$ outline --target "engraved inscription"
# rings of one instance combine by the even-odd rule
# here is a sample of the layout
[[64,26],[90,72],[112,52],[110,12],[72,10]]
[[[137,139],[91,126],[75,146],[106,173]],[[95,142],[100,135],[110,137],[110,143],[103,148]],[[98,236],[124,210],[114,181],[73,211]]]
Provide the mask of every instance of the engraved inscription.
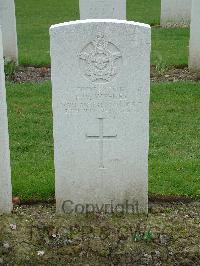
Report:
[[110,82],[119,72],[121,64],[122,58],[121,52],[119,50],[115,45],[108,41],[106,39],[103,34],[100,33],[95,40],[90,43],[83,49],[79,55],[80,67],[85,77],[95,83],[103,83]]
[[99,122],[99,135],[88,135],[86,134],[87,139],[94,139],[99,141],[99,153],[100,151],[99,167],[100,169],[104,169],[105,168],[104,165],[103,154],[104,156],[104,139],[105,139],[109,140],[114,139],[118,136],[116,135],[104,135],[104,118],[98,118]]
[[122,87],[115,88],[103,86],[100,89],[97,85],[92,87],[80,87],[72,89],[73,93],[73,97],[71,97],[72,93],[70,93],[70,100],[62,102],[67,114],[71,114],[83,112],[86,113],[100,113],[113,114],[128,113],[133,110],[137,111],[137,109],[142,103],[142,99],[138,99],[138,97],[134,98],[130,97],[126,90]]

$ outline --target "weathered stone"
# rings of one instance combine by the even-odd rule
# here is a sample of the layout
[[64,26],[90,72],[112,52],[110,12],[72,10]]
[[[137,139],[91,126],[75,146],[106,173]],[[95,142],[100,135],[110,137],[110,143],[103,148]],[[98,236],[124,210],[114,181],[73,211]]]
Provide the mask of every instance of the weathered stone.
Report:
[[4,213],[9,212],[12,210],[12,198],[11,177],[10,161],[9,142],[8,131],[7,110],[6,100],[5,81],[4,68],[3,53],[2,40],[1,27],[0,30],[0,213]]
[[[149,134],[149,103],[150,81],[150,47],[151,37],[149,25],[119,20],[86,20],[53,25],[50,30],[51,42],[53,101],[55,160],[57,210],[69,212],[72,205],[74,211],[101,210],[107,212],[116,211],[117,204],[124,204],[125,212],[128,204],[133,204],[135,212],[147,212],[148,200],[148,156]],[[119,205],[118,210],[123,208]]]
[[200,73],[200,1],[198,0],[193,0],[192,9],[192,15],[190,31],[190,45],[189,66],[190,70],[196,72]]
[[16,62],[18,62],[18,55],[17,38],[16,25],[15,8],[15,4],[14,0],[0,0],[0,24],[2,28],[3,44],[3,51],[4,57],[8,60],[12,60]]
[[85,19],[121,19],[125,20],[126,18],[126,0],[79,0],[80,12],[80,19],[84,20]]
[[191,18],[191,8],[192,0],[161,0],[161,26],[166,27],[184,27],[189,26]]

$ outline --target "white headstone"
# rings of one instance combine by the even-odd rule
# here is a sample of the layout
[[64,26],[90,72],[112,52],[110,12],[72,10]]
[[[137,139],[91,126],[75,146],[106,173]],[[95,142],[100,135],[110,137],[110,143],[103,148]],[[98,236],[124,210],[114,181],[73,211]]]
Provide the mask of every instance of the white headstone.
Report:
[[135,205],[139,212],[147,212],[148,200],[148,156],[149,134],[149,105],[150,83],[150,53],[151,31],[149,25],[119,20],[85,20],[54,25],[50,28],[51,44],[53,101],[56,189],[57,211],[66,211],[72,207],[76,211],[79,207],[87,211],[86,204],[96,205],[105,212],[106,204],[112,205],[131,203]]
[[79,0],[80,15],[80,19],[82,20],[87,19],[120,19],[125,20],[126,18],[126,0]]
[[193,0],[192,9],[192,15],[190,31],[190,47],[189,66],[190,70],[200,73],[200,0]]
[[2,26],[3,46],[3,53],[6,59],[11,60],[18,62],[18,55],[17,38],[16,25],[15,8],[15,4],[14,0],[0,0],[0,25]]
[[4,67],[3,54],[2,39],[1,28],[0,29],[0,213],[4,213],[9,212],[12,210],[12,198],[11,177],[10,161],[9,144],[8,130],[7,111],[6,99],[5,84]]
[[166,27],[182,27],[189,26],[191,18],[191,6],[192,0],[161,0],[161,26]]

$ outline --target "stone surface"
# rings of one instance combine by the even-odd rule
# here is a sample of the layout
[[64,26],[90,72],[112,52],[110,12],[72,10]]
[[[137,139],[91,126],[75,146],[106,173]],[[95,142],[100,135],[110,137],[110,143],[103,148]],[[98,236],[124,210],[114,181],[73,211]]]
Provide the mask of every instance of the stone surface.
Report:
[[120,19],[125,20],[126,18],[126,0],[79,0],[80,12],[80,19],[84,20],[85,19]]
[[191,8],[192,0],[161,0],[161,26],[166,27],[182,27],[189,26],[191,18]]
[[11,177],[10,162],[9,143],[8,130],[7,111],[6,98],[5,83],[4,68],[3,53],[2,40],[1,27],[0,29],[0,213],[9,212],[12,210],[12,198]]
[[148,156],[149,134],[149,105],[150,83],[150,46],[151,34],[149,25],[119,20],[85,20],[54,25],[50,28],[51,44],[53,100],[55,165],[56,177],[56,190],[57,210],[67,212],[72,211],[87,211],[87,204],[93,204],[90,209],[106,211],[111,211],[112,207],[117,211],[115,207],[119,204],[125,206],[127,202],[134,205],[134,211],[147,212],[148,198]]
[[15,4],[14,0],[0,0],[0,24],[2,27],[3,45],[4,49],[3,47],[4,52],[3,53],[6,58],[6,59],[15,61],[16,63],[18,60],[18,55],[17,38],[16,25],[15,8]]
[[198,0],[193,0],[192,9],[192,14],[190,32],[190,46],[189,67],[191,71],[198,72],[200,73],[200,1]]

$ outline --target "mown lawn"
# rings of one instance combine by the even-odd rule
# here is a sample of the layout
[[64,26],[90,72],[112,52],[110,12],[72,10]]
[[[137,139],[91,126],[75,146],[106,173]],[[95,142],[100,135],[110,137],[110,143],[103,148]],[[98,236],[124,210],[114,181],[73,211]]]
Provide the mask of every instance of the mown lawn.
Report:
[[[20,64],[26,64],[45,65],[50,64],[49,45],[49,29],[50,25],[61,22],[79,19],[79,13],[78,0],[27,0],[16,0],[17,29],[18,33],[19,53],[19,58]],[[152,64],[160,65],[159,67],[164,68],[176,65],[187,65],[189,36],[189,29],[169,29],[153,28],[152,33]],[[160,0],[127,0],[127,19],[137,21],[148,23],[152,25],[156,25],[159,24],[160,16]]]
[[[164,84],[152,84],[151,95],[150,135],[149,176],[149,193],[154,194],[200,196],[200,190],[199,185],[200,179],[200,118],[199,114],[200,98],[200,88],[199,84],[191,83],[178,83]],[[54,196],[54,177],[53,154],[52,125],[51,98],[51,87],[49,82],[41,84],[14,84],[8,83],[7,88],[9,119],[13,183],[13,194],[21,197],[25,200],[29,199],[47,199]]]

